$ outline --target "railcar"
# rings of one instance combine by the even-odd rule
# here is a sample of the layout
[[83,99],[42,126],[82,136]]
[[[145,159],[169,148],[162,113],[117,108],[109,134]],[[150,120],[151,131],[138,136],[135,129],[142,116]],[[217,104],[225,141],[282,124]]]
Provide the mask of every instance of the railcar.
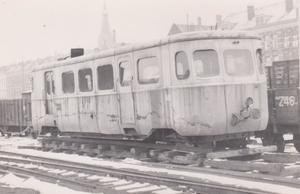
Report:
[[129,45],[113,49],[38,66],[33,70],[34,82],[34,89],[32,93],[32,120],[34,129],[43,134],[50,133],[54,135],[60,134],[76,137],[131,139],[143,141],[177,141],[198,144],[205,142],[237,142],[251,136],[254,132],[264,130],[268,122],[268,110],[266,77],[261,59],[261,46],[260,37],[252,32],[232,31],[203,31],[178,34],[151,42]]

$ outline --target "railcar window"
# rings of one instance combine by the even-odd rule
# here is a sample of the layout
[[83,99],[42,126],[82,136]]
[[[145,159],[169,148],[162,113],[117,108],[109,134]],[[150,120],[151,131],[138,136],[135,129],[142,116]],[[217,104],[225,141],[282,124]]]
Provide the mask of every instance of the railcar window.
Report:
[[252,75],[254,72],[253,61],[252,56],[250,50],[246,49],[227,49],[229,50],[225,50],[223,56],[225,65],[226,73],[231,76],[243,76]]
[[138,61],[138,82],[141,84],[145,84],[158,83],[160,77],[159,74],[159,67],[158,62],[156,57],[150,57],[146,58],[140,59]]
[[78,72],[79,78],[79,90],[82,92],[88,92],[93,90],[93,83],[92,70],[89,68],[85,69],[83,69],[79,70],[79,74]]
[[113,69],[112,65],[103,65],[105,66],[100,66],[97,68],[98,80],[98,90],[109,90],[114,88],[114,84]]
[[264,66],[262,58],[262,49],[257,49],[256,54],[256,58],[259,71],[259,72],[261,75],[265,74],[264,70]]
[[182,52],[177,52],[175,56],[176,75],[177,79],[180,80],[187,79],[189,77],[190,73],[189,67],[187,54],[185,52],[181,51]]
[[217,52],[213,50],[198,50],[200,51],[195,51],[193,54],[193,65],[196,76],[199,78],[209,77],[218,76],[220,72],[218,57]]
[[52,82],[52,93],[55,94],[55,88],[54,79],[54,75],[51,76]]
[[51,93],[51,75],[47,75],[46,78],[46,90],[48,95],[52,94]]
[[125,62],[121,62],[119,66],[120,82],[121,86],[130,86],[130,83],[132,79],[132,76],[131,69],[129,61],[123,61]]
[[71,70],[70,72],[66,72],[62,73],[62,89],[64,94],[71,94],[75,92],[74,74]]

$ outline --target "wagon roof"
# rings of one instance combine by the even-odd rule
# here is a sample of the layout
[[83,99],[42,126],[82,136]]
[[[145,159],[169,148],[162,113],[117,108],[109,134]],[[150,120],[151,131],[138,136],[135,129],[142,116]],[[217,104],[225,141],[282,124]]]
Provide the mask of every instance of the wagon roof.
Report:
[[202,40],[213,39],[260,39],[260,37],[257,33],[246,31],[197,31],[199,32],[194,32],[182,33],[169,36],[160,39],[142,43],[138,43],[124,46],[117,48],[101,51],[95,53],[73,58],[68,59],[64,61],[58,61],[43,65],[37,66],[35,67],[34,71],[36,71],[55,67],[60,66],[71,64],[78,63],[95,59],[98,59],[112,56],[126,53],[145,49],[164,45],[172,43],[180,42],[185,41]]

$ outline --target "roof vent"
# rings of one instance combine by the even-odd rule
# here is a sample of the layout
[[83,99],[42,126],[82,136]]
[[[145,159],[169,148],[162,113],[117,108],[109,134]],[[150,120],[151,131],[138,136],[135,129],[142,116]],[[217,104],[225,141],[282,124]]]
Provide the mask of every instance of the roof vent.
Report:
[[71,58],[72,58],[84,55],[84,49],[82,48],[77,48],[75,49],[71,49]]

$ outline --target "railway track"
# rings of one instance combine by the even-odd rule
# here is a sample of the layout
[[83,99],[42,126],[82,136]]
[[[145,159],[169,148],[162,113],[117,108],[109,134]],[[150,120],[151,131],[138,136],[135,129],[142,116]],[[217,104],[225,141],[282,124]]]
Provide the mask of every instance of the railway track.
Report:
[[[127,186],[135,184],[145,185],[149,184],[155,190],[161,190],[165,189],[156,185],[165,185],[176,191],[181,191],[185,193],[254,193],[272,193],[270,192],[261,191],[245,188],[222,185],[223,184],[198,180],[186,177],[182,178],[177,176],[172,176],[164,174],[144,172],[140,172],[131,170],[118,169],[109,167],[97,166],[73,162],[58,160],[35,156],[31,156],[23,154],[19,154],[8,152],[1,152],[0,162],[1,161],[0,169],[21,175],[32,176],[47,181],[59,183],[75,189],[91,192],[118,193],[126,193],[127,191],[117,189]],[[13,157],[3,156],[4,154],[14,156],[19,156],[19,158]],[[86,176],[79,177],[79,174],[83,174]],[[25,159],[20,157],[27,157]],[[105,180],[101,182],[102,178]]]
[[[158,185],[165,185],[176,191],[187,193],[276,193],[278,192],[261,191],[258,189],[250,189],[233,186],[232,184],[226,185],[203,179],[198,179],[193,177],[183,176],[170,176],[170,174],[145,171],[145,172],[135,171],[131,169],[117,169],[111,166],[107,167],[91,165],[68,161],[54,159],[25,154],[0,151],[0,155],[9,155],[14,157],[1,156],[0,161],[7,163],[0,165],[0,168],[16,173],[23,174],[23,175],[34,174],[37,178],[40,175],[30,172],[23,172],[21,168],[15,167],[16,163],[23,164],[27,164],[35,165],[34,169],[36,172],[37,167],[42,166],[50,168],[52,172],[56,170],[60,170],[51,178],[45,178],[47,173],[43,172],[40,179],[52,181],[57,180],[62,184],[78,190],[82,190],[90,192],[97,192],[106,189],[107,193],[126,193],[125,191],[115,191],[115,184],[122,184],[122,180],[125,185],[130,184],[137,184],[141,185],[146,184],[150,184],[154,190],[158,190],[162,189]],[[142,162],[141,165],[149,166],[162,169],[170,169],[183,172],[189,172],[229,178],[234,180],[253,181],[273,185],[283,185],[292,188],[296,190],[300,189],[300,181],[297,179],[290,179],[255,173],[249,174],[248,173],[199,167],[185,166],[173,164],[146,162]],[[71,180],[66,178],[66,174],[71,172],[82,173],[90,175],[87,177],[99,176],[92,181],[88,179],[78,178],[74,179],[74,176],[71,176]],[[107,176],[116,178],[107,183],[99,183],[100,179],[107,178]],[[14,166],[6,164],[8,163],[12,164],[13,161]],[[108,192],[107,189],[112,190]],[[63,179],[58,179],[60,177]]]

